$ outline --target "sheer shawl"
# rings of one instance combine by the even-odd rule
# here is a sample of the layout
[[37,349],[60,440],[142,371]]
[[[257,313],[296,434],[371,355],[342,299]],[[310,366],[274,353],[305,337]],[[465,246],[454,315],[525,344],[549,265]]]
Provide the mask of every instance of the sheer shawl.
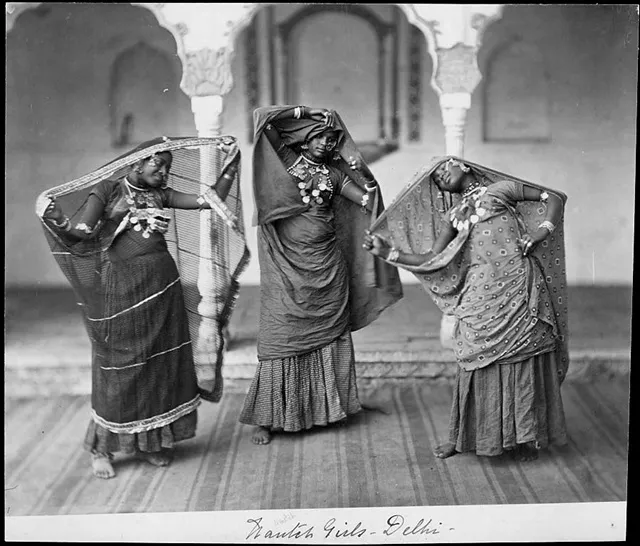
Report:
[[159,152],[171,152],[173,159],[167,186],[178,191],[205,195],[213,210],[166,209],[171,219],[165,240],[180,273],[194,354],[196,373],[203,398],[218,402],[222,395],[223,384],[221,371],[224,347],[223,330],[228,323],[238,294],[238,278],[245,268],[250,257],[245,238],[238,168],[230,192],[223,203],[210,188],[233,162],[239,162],[240,152],[235,137],[225,136],[212,138],[186,137],[162,137],[146,142],[86,175],[43,192],[37,199],[36,210],[54,258],[73,288],[85,320],[85,325],[92,339],[92,322],[87,320],[86,311],[100,305],[101,281],[100,272],[108,250],[129,219],[129,212],[119,224],[99,223],[89,239],[75,242],[65,238],[64,232],[54,231],[42,216],[52,197],[57,200],[74,227],[82,214],[92,188],[101,181],[121,179],[136,162]]
[[[433,164],[420,170],[372,225],[371,231],[386,238],[397,248],[405,252],[422,254],[431,249],[439,233],[442,220],[459,198],[446,192],[442,192],[432,180],[432,173],[451,156],[434,159]],[[568,341],[568,320],[564,225],[563,218],[548,238],[538,245],[530,255],[540,265],[550,294],[557,325],[557,351],[561,377],[565,377],[569,364]],[[461,230],[445,250],[420,266],[399,266],[414,273],[426,291],[443,311],[454,306],[460,297],[467,268],[462,250],[469,235],[469,230]],[[565,194],[459,158],[452,157],[471,168],[478,181],[487,186],[499,181],[509,181],[530,186],[556,194],[565,202],[567,198]],[[546,204],[535,201],[521,201],[516,205],[516,210],[527,231],[535,231],[546,216]],[[439,278],[450,279],[444,291],[434,292],[430,274],[434,271],[439,271]]]
[[[375,214],[364,212],[359,205],[347,199],[338,197],[333,200],[338,243],[347,263],[350,282],[350,322],[352,332],[365,327],[378,317],[383,310],[402,298],[402,288],[397,269],[374,257],[362,248],[364,232],[385,208],[379,190],[374,205]],[[294,146],[327,129],[323,123],[307,119],[288,119],[273,121],[276,115],[294,106],[272,106],[256,109],[254,113],[255,142],[253,160],[253,178],[255,205],[254,224],[263,224],[300,213],[310,206],[302,203],[298,189],[263,131],[268,123],[274,124],[281,135],[284,144]],[[338,112],[332,111],[334,123],[331,128],[339,132],[339,141],[334,154],[332,165],[342,171],[361,187],[365,184],[364,178],[348,166],[348,157],[362,157]]]

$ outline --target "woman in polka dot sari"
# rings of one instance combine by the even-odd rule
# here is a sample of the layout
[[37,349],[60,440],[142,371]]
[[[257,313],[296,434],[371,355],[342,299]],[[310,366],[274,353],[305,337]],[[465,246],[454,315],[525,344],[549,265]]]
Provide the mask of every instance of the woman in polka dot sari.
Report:
[[442,311],[454,317],[453,346],[459,364],[451,414],[449,442],[435,449],[436,457],[445,458],[460,452],[474,451],[478,455],[494,456],[512,450],[520,460],[536,459],[538,450],[549,445],[566,443],[565,421],[560,388],[568,367],[565,265],[562,219],[566,195],[456,158],[439,159],[430,169],[424,169],[395,200],[366,235],[363,246],[375,255],[413,272]]

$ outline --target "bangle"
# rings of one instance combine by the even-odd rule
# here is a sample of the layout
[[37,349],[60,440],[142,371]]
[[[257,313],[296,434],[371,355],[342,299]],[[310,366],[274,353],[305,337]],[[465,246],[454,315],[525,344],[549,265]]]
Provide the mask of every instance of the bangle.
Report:
[[76,230],[81,231],[82,231],[87,234],[91,234],[93,232],[93,228],[92,228],[87,224],[83,222],[82,223],[78,223],[75,228]]
[[554,231],[556,226],[551,222],[547,220],[544,220],[539,226],[539,228],[544,228],[548,230],[550,234]]
[[377,186],[377,182],[374,180],[373,179],[371,186],[367,183],[366,182],[364,186],[367,192],[373,192],[376,190]]
[[392,263],[398,261],[400,255],[400,251],[399,250],[395,248],[391,248],[391,249],[387,257],[387,261]]
[[71,228],[70,224],[70,220],[68,216],[65,216],[63,222],[59,223],[54,220],[52,220],[53,223],[57,228],[62,229],[65,231],[69,231]]

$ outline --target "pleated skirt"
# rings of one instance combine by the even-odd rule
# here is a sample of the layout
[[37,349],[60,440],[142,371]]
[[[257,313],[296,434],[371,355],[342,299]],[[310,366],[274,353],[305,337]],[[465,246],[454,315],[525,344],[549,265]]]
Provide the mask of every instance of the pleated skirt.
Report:
[[355,357],[351,334],[348,329],[339,338],[316,350],[300,355],[286,358],[260,361],[244,403],[239,422],[287,432],[295,432],[340,421],[362,409],[358,399],[355,370]]
[[553,445],[563,445],[567,443],[566,426],[555,352],[548,352],[518,363],[504,364],[495,363],[484,368],[468,371],[459,367],[456,376],[450,422],[449,440],[459,452],[475,451],[477,455],[496,456],[521,444],[532,442],[539,449]]

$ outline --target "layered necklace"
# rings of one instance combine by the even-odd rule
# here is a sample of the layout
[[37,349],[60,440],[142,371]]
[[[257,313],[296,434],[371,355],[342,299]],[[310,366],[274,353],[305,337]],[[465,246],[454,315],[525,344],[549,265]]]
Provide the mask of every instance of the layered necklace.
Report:
[[479,223],[487,213],[487,210],[481,206],[482,197],[488,188],[475,180],[463,193],[460,203],[452,209],[450,216],[450,220],[452,224],[458,231],[467,230],[474,224]]
[[303,203],[308,204],[313,199],[318,205],[330,200],[333,195],[334,188],[329,176],[330,172],[326,165],[322,163],[316,163],[302,154],[288,170],[290,174],[299,180],[297,184]]
[[[142,231],[143,238],[149,238],[152,231],[155,231],[154,223],[155,219],[157,203],[154,193],[145,188],[138,187],[130,183],[126,176],[124,180],[127,193],[126,201],[129,205],[129,221],[132,225],[135,231]],[[139,208],[137,204],[147,205]]]

